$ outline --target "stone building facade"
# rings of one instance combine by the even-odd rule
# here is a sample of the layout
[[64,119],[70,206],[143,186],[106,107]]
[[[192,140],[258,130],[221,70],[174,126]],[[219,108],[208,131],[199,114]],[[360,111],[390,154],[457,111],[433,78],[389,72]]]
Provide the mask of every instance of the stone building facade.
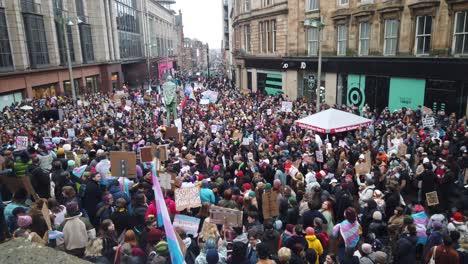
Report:
[[[424,105],[435,110],[444,110],[461,114],[467,113],[468,78],[462,71],[468,63],[465,57],[468,53],[468,1],[464,0],[260,0],[235,0],[233,7],[234,53],[236,60],[236,82],[239,88],[248,91],[264,90],[269,93],[281,92],[292,99],[304,97],[312,101],[316,100],[316,88],[322,87],[320,100],[329,104],[345,104],[360,107],[367,104],[380,110],[387,106],[394,109]],[[273,52],[263,52],[265,25],[260,21],[276,19],[276,28],[273,41],[276,47]],[[323,54],[321,84],[317,85],[318,48],[319,44]],[[318,40],[319,31],[310,20],[322,21],[323,25],[320,44]]]
[[[26,98],[60,95],[71,96],[71,87],[67,67],[65,37],[64,32],[67,31],[76,94],[79,96],[86,93],[109,92],[121,88],[125,81],[136,86],[148,82],[147,57],[151,57],[151,66],[158,70],[159,59],[163,53],[159,50],[174,46],[170,61],[177,56],[181,24],[176,26],[175,12],[165,7],[156,0],[105,0],[101,1],[89,0],[0,0],[0,108]],[[157,43],[159,39],[159,45],[145,45],[145,43]]]
[[195,75],[198,73],[202,74],[203,73],[207,73],[208,63],[208,48],[209,50],[208,44],[204,44],[204,43],[196,39],[184,38],[184,46],[181,60],[182,62],[180,69],[181,69],[182,74],[187,75]]

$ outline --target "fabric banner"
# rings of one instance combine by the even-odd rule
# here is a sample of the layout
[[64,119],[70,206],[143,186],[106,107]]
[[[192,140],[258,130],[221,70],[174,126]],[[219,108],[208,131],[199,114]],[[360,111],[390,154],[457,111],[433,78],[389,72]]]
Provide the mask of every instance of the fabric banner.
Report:
[[192,235],[195,237],[197,237],[199,225],[200,225],[200,219],[195,217],[186,216],[186,215],[177,214],[174,218],[173,226],[175,227],[179,227],[187,233]]

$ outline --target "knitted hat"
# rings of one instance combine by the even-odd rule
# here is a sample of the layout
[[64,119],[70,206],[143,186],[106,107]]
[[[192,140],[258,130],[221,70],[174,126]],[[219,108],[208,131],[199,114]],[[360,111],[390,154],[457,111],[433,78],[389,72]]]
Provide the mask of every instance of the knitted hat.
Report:
[[294,204],[298,203],[297,202],[296,197],[292,196],[288,199],[289,203]]
[[455,212],[452,218],[454,222],[463,222],[463,215],[459,212]]
[[249,194],[249,196],[253,198],[254,197],[256,196],[254,191],[250,191]]
[[369,243],[364,243],[361,248],[364,254],[365,253],[366,255],[372,253],[372,245],[368,244]]
[[214,264],[218,263],[219,257],[219,255],[216,249],[208,249],[206,253],[206,260],[208,264]]
[[60,148],[58,149],[56,154],[59,155],[64,155],[65,153],[64,149],[62,148]]
[[437,221],[433,221],[432,223],[432,227],[434,230],[438,230],[442,229],[443,225],[441,222]]
[[403,218],[403,222],[406,224],[411,224],[413,223],[413,219],[412,216],[409,215],[405,215]]
[[157,254],[163,256],[168,255],[169,252],[168,245],[166,241],[159,241],[154,248]]
[[75,202],[71,202],[67,204],[66,207],[67,214],[70,216],[75,216],[79,214],[80,213],[78,203]]
[[374,215],[372,216],[374,220],[379,221],[383,220],[382,219],[382,213],[380,211],[376,211],[372,214]]
[[239,177],[243,177],[244,175],[243,171],[241,170],[240,169],[237,173],[238,178]]
[[213,168],[213,171],[219,171],[220,170],[220,166],[219,165],[215,165]]
[[418,204],[417,204],[415,206],[414,204],[413,211],[416,213],[422,212],[424,211],[424,207],[422,205]]
[[286,230],[290,232],[293,232],[295,226],[292,224],[287,224],[286,226]]
[[31,216],[27,215],[22,215],[24,216],[19,216],[17,220],[18,226],[24,229],[28,228],[32,223],[32,220]]
[[269,183],[267,183],[265,188],[266,190],[270,190],[272,187],[273,186]]
[[306,235],[315,235],[315,231],[314,228],[310,227],[307,227],[306,230]]
[[245,190],[251,190],[251,184],[249,183],[244,183],[243,186]]
[[157,243],[158,242],[162,239],[162,231],[156,228],[152,228],[148,233],[148,240],[147,238],[148,243],[153,244]]

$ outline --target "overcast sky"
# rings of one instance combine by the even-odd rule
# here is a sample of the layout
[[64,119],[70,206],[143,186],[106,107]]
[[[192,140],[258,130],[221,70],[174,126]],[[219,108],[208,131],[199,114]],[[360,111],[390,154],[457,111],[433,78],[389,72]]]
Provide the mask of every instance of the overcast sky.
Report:
[[178,14],[178,9],[182,10],[184,30],[184,36],[190,38],[195,38],[209,44],[210,49],[214,48],[218,49],[221,48],[222,30],[222,0],[176,0],[176,4],[172,7]]

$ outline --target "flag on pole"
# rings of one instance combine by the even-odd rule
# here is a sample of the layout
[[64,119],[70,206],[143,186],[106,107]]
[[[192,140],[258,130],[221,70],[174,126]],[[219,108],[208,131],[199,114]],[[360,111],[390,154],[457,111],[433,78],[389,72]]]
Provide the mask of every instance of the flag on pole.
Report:
[[175,231],[171,222],[168,211],[161,189],[157,176],[156,171],[156,165],[154,161],[151,167],[152,174],[153,188],[157,210],[158,226],[164,225],[168,246],[171,257],[171,264],[180,264],[185,263],[185,261],[175,233]]

